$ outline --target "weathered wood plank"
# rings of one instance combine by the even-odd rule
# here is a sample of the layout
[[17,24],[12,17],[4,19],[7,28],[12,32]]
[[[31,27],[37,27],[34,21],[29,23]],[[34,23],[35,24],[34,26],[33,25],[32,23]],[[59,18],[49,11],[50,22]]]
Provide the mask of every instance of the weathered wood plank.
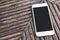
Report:
[[[23,40],[27,40],[25,32],[25,30],[22,34]],[[22,40],[20,36],[19,40]]]
[[[9,19],[17,18],[23,16],[27,15],[26,18],[28,16],[31,11],[29,11],[21,14],[17,14],[17,15],[18,16],[14,15],[1,19],[2,21],[5,20],[11,20]],[[24,14],[25,14],[26,15],[24,15]]]
[[59,11],[57,6],[55,5],[57,4],[52,3],[56,13],[60,21],[60,11]]
[[53,40],[58,40],[58,38],[56,34],[56,32],[54,36],[53,35]]
[[25,30],[25,32],[27,40],[31,40],[28,30],[28,27],[26,27]]
[[[60,17],[60,15],[59,15],[59,11],[56,5],[54,4],[53,5],[46,0],[2,0],[0,1],[0,14],[2,15],[0,17],[2,18],[0,20],[1,22],[0,23],[2,23],[2,25],[0,25],[0,40],[60,40],[60,29],[59,28],[60,25],[59,24],[60,24],[60,19],[58,17]],[[51,14],[53,18],[52,19],[53,20],[54,30],[55,30],[55,35],[52,36],[47,36],[47,37],[41,37],[40,38],[35,35],[35,29],[33,24],[33,21],[32,21],[31,6],[32,6],[32,4],[35,4],[36,3],[48,2],[51,11]],[[52,2],[56,0],[52,0]],[[20,29],[20,28],[22,28]],[[58,25],[57,25],[58,24]],[[21,30],[22,29],[22,30]],[[12,32],[13,31],[13,32]]]
[[[51,16],[52,15],[53,18],[52,20],[53,20],[53,25],[54,25],[54,28],[56,33],[55,35],[55,38],[57,38],[57,40],[58,40],[58,37],[60,36],[60,32],[56,22],[56,18],[55,17],[56,17],[56,15],[54,16],[53,13],[56,13],[53,11],[53,9],[52,9],[52,5],[50,5],[50,3],[49,4],[52,13]],[[60,22],[60,21],[59,22]],[[57,37],[58,36],[58,37]]]
[[10,35],[0,38],[0,40],[9,39],[14,37],[15,36],[22,35],[22,32],[20,32]]
[[[29,21],[29,17],[28,19],[25,19],[18,21],[5,25],[1,26],[0,29],[0,30],[4,28],[7,28],[11,26],[16,26],[23,23],[24,21],[24,24],[27,24],[25,22],[28,22]],[[8,20],[8,22],[9,22],[9,21]]]
[[28,25],[28,29],[31,40],[35,40],[35,35],[33,30],[35,30],[31,27],[33,27],[33,24],[31,19],[30,22]]
[[44,37],[41,37],[41,40],[45,40]]
[[56,4],[58,9],[59,9],[59,13],[60,11],[60,2],[59,2]]
[[[60,32],[58,27],[56,23],[54,23],[55,27],[54,27],[56,31],[56,32],[60,39]],[[56,17],[55,12],[53,10],[51,5],[50,4],[51,9],[54,14],[55,19],[53,19],[58,21]],[[52,13],[52,15],[53,15],[53,14]],[[59,22],[60,22],[60,21],[59,20]]]
[[15,15],[23,13],[27,11],[30,11],[32,9],[30,8],[25,8],[27,9],[20,10],[20,9],[13,12],[8,13],[6,14],[2,14],[1,18],[2,17],[7,17],[13,15]]

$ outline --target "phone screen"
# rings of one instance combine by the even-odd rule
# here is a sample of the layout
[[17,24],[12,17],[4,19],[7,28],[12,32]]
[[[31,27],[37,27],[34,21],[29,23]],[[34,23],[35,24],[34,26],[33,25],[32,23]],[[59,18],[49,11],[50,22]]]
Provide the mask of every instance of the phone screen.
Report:
[[33,8],[33,9],[35,20],[37,32],[46,31],[53,30],[52,27],[49,14],[48,9],[48,7],[46,6],[44,7],[39,7]]

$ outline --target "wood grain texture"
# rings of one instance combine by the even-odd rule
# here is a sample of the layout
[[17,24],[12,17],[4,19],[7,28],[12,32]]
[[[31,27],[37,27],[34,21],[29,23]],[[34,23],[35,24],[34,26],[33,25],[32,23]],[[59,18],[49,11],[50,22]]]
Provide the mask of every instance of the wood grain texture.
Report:
[[[59,5],[58,1],[56,6],[55,1],[57,0],[48,1],[50,0],[0,0],[0,40],[60,40],[60,11],[59,10],[60,6],[58,9],[57,4],[59,7]],[[33,5],[31,4],[41,3],[45,3],[43,2],[47,2],[49,6],[51,14],[50,14],[52,18],[51,18],[53,22],[53,26],[55,31],[55,35],[51,36],[39,37],[38,38],[35,34],[35,28],[33,24],[32,13],[31,9],[32,10],[31,6]]]

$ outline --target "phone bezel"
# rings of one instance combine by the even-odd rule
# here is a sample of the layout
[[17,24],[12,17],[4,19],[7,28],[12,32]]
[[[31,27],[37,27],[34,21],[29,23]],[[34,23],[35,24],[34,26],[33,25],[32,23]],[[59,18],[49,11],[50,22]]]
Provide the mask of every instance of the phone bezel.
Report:
[[[33,4],[32,7],[32,12],[34,23],[35,28],[36,36],[41,37],[39,36],[44,36],[53,35],[55,33],[54,30],[52,20],[51,21],[52,18],[50,14],[50,11],[47,3],[42,3],[40,4]],[[52,27],[53,30],[45,31],[41,32],[37,32],[36,27],[35,19],[34,14],[33,8],[41,7],[45,7],[46,5],[48,8],[48,10],[49,14]]]

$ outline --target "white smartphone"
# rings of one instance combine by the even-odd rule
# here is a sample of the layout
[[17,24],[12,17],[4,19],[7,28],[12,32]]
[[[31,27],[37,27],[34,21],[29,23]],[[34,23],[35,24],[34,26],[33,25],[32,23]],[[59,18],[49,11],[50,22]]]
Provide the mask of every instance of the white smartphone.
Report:
[[32,5],[32,9],[33,21],[35,28],[36,36],[40,37],[43,36],[53,35],[55,33],[54,30],[51,18],[49,8],[47,3],[43,3],[41,4],[36,4]]

